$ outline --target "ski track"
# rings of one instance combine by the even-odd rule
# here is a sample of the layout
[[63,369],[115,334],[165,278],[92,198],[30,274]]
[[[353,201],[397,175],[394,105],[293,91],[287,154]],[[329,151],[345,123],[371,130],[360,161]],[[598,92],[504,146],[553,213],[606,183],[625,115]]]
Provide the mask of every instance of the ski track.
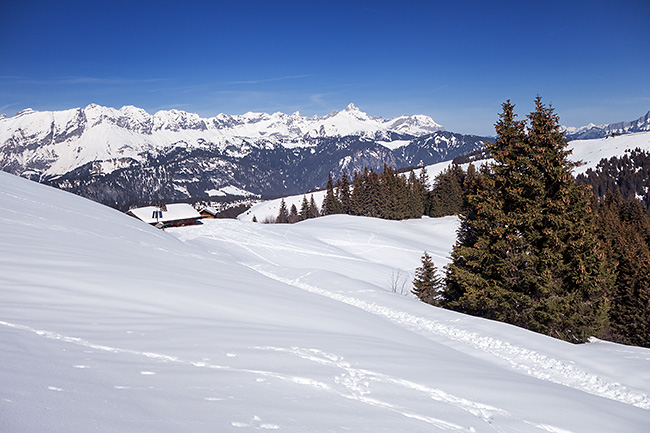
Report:
[[327,297],[354,306],[370,313],[382,316],[400,325],[412,330],[443,336],[481,350],[506,361],[514,368],[538,379],[553,382],[592,394],[648,410],[650,409],[650,397],[646,394],[635,392],[620,384],[609,382],[593,374],[588,373],[560,360],[494,338],[463,330],[452,326],[356,298],[317,287],[304,282],[300,278],[292,279],[282,277],[265,270],[259,266],[245,265],[269,278],[291,285],[300,289]]
[[[497,418],[513,420],[546,432],[567,433],[573,432],[548,425],[513,418],[511,414],[505,410],[456,396],[439,389],[431,388],[417,383],[364,369],[354,367],[342,357],[316,349],[293,347],[289,348],[271,347],[254,347],[255,350],[285,353],[327,367],[340,370],[332,379],[331,384],[304,377],[290,375],[266,370],[244,369],[198,361],[185,360],[179,357],[158,353],[121,348],[98,344],[76,337],[66,336],[55,332],[37,329],[0,320],[0,325],[17,330],[29,332],[47,339],[60,341],[91,349],[117,354],[124,354],[148,358],[158,362],[166,362],[224,371],[251,374],[262,376],[256,380],[262,383],[268,377],[337,394],[341,397],[393,412],[408,418],[415,419],[446,431],[476,432],[474,426],[462,426],[454,422],[414,412],[405,407],[372,397],[371,383],[377,383],[399,387],[402,391],[413,392],[439,402],[467,412],[483,422],[483,426],[500,433],[506,432],[494,424]],[[260,424],[256,422],[257,427],[265,429],[281,429],[279,424]],[[232,425],[238,427],[250,427],[252,423],[233,422]],[[156,375],[153,371],[143,370],[139,374],[148,375]],[[48,386],[48,390],[62,392],[62,388]],[[129,387],[115,386],[116,389],[128,389]],[[74,365],[78,368],[86,368],[87,366]],[[212,397],[205,400],[219,400]],[[253,421],[261,421],[256,416]]]

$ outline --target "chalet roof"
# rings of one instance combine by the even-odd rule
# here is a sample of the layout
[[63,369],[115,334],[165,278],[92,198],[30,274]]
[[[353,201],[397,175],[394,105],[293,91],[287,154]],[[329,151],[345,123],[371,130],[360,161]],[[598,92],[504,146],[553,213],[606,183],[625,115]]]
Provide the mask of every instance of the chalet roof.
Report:
[[205,206],[200,209],[201,214],[202,213],[205,212],[213,216],[216,216],[218,212],[214,207],[209,206]]
[[[132,215],[145,222],[150,224],[154,224],[158,222],[167,223],[183,220],[192,219],[198,219],[202,217],[191,205],[184,203],[177,203],[175,204],[168,204],[162,207],[156,206],[149,206],[131,209],[127,213]],[[163,213],[156,218],[155,212],[161,212]]]

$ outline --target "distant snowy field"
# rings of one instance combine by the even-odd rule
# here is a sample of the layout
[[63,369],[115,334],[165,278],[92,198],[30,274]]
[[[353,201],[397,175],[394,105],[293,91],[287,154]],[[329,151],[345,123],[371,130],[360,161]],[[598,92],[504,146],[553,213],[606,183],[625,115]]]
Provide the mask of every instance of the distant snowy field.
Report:
[[576,346],[510,326],[435,308],[390,291],[396,275],[410,279],[424,249],[432,253],[438,267],[446,264],[458,221],[454,218],[412,220],[400,222],[345,216],[324,217],[291,225],[266,225],[230,220],[210,220],[201,225],[162,232],[118,212],[64,192],[0,172],[0,431],[13,433],[162,432],[245,432],[274,430],[288,432],[522,432],[541,433],[646,432],[650,423],[650,350],[600,342]]
[[577,175],[585,172],[590,168],[595,168],[601,159],[608,159],[615,156],[622,156],[625,152],[638,148],[650,153],[650,132],[643,132],[607,138],[586,140],[577,140],[569,143],[569,147],[572,151],[571,160],[581,162],[581,166],[577,167],[573,172]]

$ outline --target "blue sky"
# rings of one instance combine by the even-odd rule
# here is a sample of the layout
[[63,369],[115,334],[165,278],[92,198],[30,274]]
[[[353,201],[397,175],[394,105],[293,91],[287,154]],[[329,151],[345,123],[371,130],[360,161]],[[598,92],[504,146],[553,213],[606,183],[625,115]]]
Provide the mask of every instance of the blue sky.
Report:
[[426,114],[453,132],[493,135],[501,103],[510,98],[521,117],[531,111],[536,94],[555,107],[563,125],[576,126],[636,119],[650,110],[650,4],[647,0],[591,1],[378,1],[210,1],[40,1],[20,0],[0,4],[0,112],[10,116],[23,109],[53,110],[83,107],[92,102],[117,108],[131,104],[151,112],[174,108],[209,116],[260,111],[324,115],[353,102],[366,113],[388,118],[402,114]]

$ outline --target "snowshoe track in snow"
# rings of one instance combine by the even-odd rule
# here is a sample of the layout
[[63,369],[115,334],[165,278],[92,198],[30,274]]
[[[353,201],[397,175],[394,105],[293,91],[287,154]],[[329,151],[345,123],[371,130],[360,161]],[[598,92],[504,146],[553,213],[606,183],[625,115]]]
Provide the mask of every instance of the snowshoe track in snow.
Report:
[[[195,367],[258,375],[257,382],[263,382],[270,378],[281,380],[327,392],[332,392],[342,397],[396,413],[428,424],[441,431],[477,432],[474,426],[462,426],[454,422],[429,416],[405,406],[375,397],[374,386],[389,386],[388,393],[384,389],[384,395],[390,395],[390,389],[399,388],[421,397],[423,401],[430,401],[449,406],[451,410],[462,410],[477,418],[483,427],[500,433],[506,432],[493,423],[498,418],[507,419],[509,425],[529,426],[542,431],[554,433],[573,433],[567,430],[518,418],[507,411],[502,409],[456,396],[442,390],[365,369],[354,367],[340,356],[315,349],[295,347],[288,348],[272,347],[256,347],[252,349],[287,354],[334,369],[336,373],[329,383],[303,377],[263,370],[235,368],[230,366],[213,364],[203,361],[192,361],[165,354],[121,348],[94,343],[77,337],[66,336],[55,332],[37,329],[0,320],[0,325],[17,330],[29,332],[47,339],[60,341],[100,351],[148,358],[156,362],[181,364]],[[281,425],[273,423],[262,423],[260,418],[256,416],[248,422],[234,421],[230,424],[234,427],[277,430],[281,429]],[[65,390],[50,385],[49,390],[60,392]],[[153,371],[141,371],[140,374],[156,375]],[[114,386],[119,389],[129,389],[129,386]],[[206,398],[206,400],[221,400],[217,398]]]
[[300,278],[292,279],[281,277],[257,266],[248,267],[271,279],[354,306],[370,313],[378,315],[409,329],[441,336],[457,341],[493,355],[508,362],[513,368],[535,378],[556,383],[599,396],[644,409],[650,410],[650,396],[635,392],[620,384],[608,382],[596,375],[591,374],[558,359],[487,336],[483,336],[475,332],[469,332],[449,325],[346,295],[330,291],[305,282]]

